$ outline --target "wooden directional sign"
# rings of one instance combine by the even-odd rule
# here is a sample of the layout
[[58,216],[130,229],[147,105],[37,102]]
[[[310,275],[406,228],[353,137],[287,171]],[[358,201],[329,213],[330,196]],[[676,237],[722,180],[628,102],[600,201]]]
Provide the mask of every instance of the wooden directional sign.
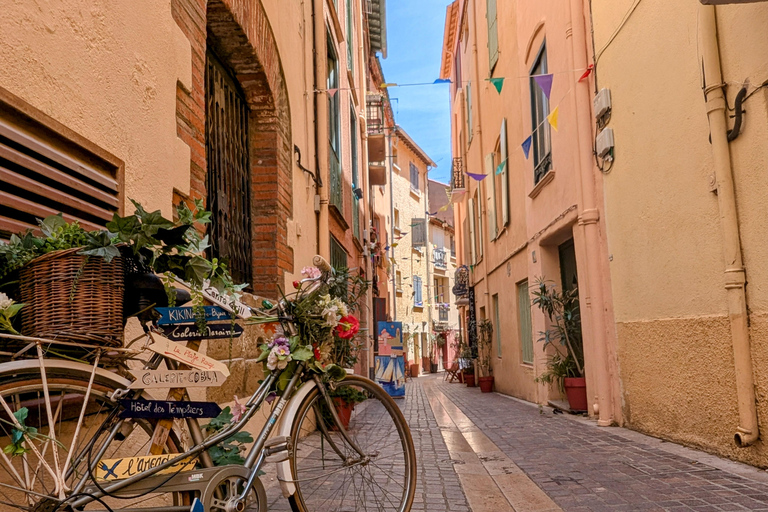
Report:
[[151,418],[155,419],[164,418],[214,418],[221,413],[221,409],[217,403],[210,402],[169,401],[163,400],[136,400],[122,399],[120,402],[124,409],[120,414],[120,418]]
[[131,370],[132,375],[137,379],[129,386],[129,389],[146,389],[165,388],[216,387],[221,386],[227,377],[221,372],[217,371],[208,371],[193,369],[195,370]]
[[150,333],[154,343],[147,348],[159,354],[173,359],[196,369],[212,371],[220,371],[227,377],[230,375],[229,368],[223,363],[172,341],[156,333]]
[[246,305],[235,299],[222,294],[206,280],[203,284],[202,294],[205,298],[218,305],[230,312],[234,312],[237,316],[243,319],[249,318],[252,314],[250,308]]
[[[96,466],[95,476],[97,480],[106,481],[125,479],[153,468],[178,456],[180,454],[164,454],[160,455],[153,455],[141,457],[136,457],[113,459],[102,459]],[[169,474],[194,469],[196,461],[188,458],[171,465],[167,468],[159,471],[157,474]]]
[[[171,308],[165,307],[159,307],[154,309],[161,314],[161,318],[157,321],[158,325],[179,324],[196,323],[196,318],[193,307],[175,307]],[[204,306],[206,322],[211,321],[218,321],[231,320],[233,314],[218,306]]]
[[200,339],[220,339],[237,338],[241,336],[244,331],[243,327],[238,324],[234,324],[234,329],[231,321],[226,323],[207,323],[205,331],[201,332],[197,325],[193,324],[187,325],[168,325],[163,328],[163,334],[170,339],[176,341],[186,341]]

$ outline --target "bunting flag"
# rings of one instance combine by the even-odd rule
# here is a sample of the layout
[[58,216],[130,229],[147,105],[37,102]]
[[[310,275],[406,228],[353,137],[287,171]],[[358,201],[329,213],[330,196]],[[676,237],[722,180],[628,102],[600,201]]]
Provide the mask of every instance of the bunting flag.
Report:
[[466,193],[466,190],[454,190],[452,194],[451,195],[451,203],[455,203],[459,201],[461,196]]
[[594,68],[594,64],[589,64],[585,71],[578,80],[578,82],[581,82],[587,78],[592,72]]
[[502,173],[507,162],[507,160],[506,158],[497,166],[496,173],[494,174],[498,175]]
[[380,86],[380,88],[396,87],[399,84],[393,83],[382,83]]
[[338,88],[333,88],[331,89],[327,89],[326,93],[327,92],[332,99],[338,91]]
[[438,78],[432,83],[434,84],[451,83],[453,82],[449,79],[445,79]]
[[398,243],[394,243],[389,246],[392,248],[396,248],[398,245]]
[[492,84],[496,89],[499,94],[500,94],[503,86],[504,80],[503,76],[498,78],[491,78],[489,79]]
[[559,107],[558,105],[547,117],[547,119],[549,123],[553,128],[556,132],[558,129],[558,119]]
[[440,208],[439,208],[438,212],[443,212],[449,209],[449,204],[445,204],[445,205]]
[[528,160],[532,142],[532,135],[526,138],[521,145],[522,148],[524,152],[525,158]]
[[548,99],[550,98],[550,94],[552,86],[553,76],[552,74],[547,74],[543,75],[536,75],[533,77],[536,82],[542,90],[547,98]]
[[471,178],[477,181],[481,181],[488,175],[482,174],[472,173],[466,172],[467,175]]

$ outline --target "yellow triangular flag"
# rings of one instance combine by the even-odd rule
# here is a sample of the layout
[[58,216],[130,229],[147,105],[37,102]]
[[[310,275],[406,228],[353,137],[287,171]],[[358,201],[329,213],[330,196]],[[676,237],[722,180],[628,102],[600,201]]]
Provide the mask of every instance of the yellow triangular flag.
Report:
[[547,117],[549,124],[556,130],[554,131],[558,131],[558,116],[559,110],[558,112],[559,107],[555,107],[555,108]]
[[447,210],[449,206],[449,204],[446,204],[439,208],[438,212],[442,212]]

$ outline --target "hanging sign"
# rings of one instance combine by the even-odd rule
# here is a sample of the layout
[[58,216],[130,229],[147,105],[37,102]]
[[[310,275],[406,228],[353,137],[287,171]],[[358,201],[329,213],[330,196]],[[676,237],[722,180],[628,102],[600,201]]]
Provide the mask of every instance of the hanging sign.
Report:
[[202,293],[205,298],[217,304],[229,312],[234,312],[239,318],[246,319],[253,315],[249,307],[234,298],[222,294],[206,280],[203,283]]
[[[125,479],[143,472],[158,466],[178,456],[180,454],[163,454],[161,455],[155,455],[114,459],[102,459],[96,466],[95,479],[102,481],[107,481]],[[194,469],[197,461],[193,458],[187,458],[175,463],[168,467],[155,473],[158,475],[175,473]]]
[[129,389],[177,388],[182,387],[186,388],[193,387],[212,387],[219,386],[226,380],[226,376],[222,372],[216,371],[208,371],[193,369],[195,370],[129,370],[136,380],[129,387]]
[[220,371],[227,377],[231,374],[226,364],[202,354],[194,350],[187,348],[164,337],[152,332],[151,336],[154,342],[153,344],[148,346],[147,348],[158,354],[168,357],[196,369],[212,371]]
[[[154,309],[161,314],[161,318],[157,321],[158,325],[196,323],[196,318],[193,307],[159,307]],[[205,306],[205,318],[206,322],[211,321],[216,321],[231,320],[233,314],[219,306]]]
[[214,339],[237,338],[241,336],[244,331],[243,327],[230,321],[226,323],[206,324],[205,330],[201,332],[196,324],[167,326],[163,328],[163,334],[170,339],[174,341],[186,341],[200,339]]
[[167,418],[215,418],[221,413],[221,409],[218,404],[211,402],[172,401],[158,400],[137,400],[121,399],[120,404],[124,409],[119,416],[121,418],[150,418],[154,419]]

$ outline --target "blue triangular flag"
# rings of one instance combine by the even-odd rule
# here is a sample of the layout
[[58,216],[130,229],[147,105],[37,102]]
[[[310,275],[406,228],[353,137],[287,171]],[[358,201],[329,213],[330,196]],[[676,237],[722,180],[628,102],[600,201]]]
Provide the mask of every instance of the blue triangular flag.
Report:
[[451,80],[449,79],[444,79],[438,78],[432,83],[434,84],[451,83]]
[[521,145],[525,155],[525,158],[528,159],[531,146],[532,142],[532,136],[529,136],[529,137],[525,139]]

